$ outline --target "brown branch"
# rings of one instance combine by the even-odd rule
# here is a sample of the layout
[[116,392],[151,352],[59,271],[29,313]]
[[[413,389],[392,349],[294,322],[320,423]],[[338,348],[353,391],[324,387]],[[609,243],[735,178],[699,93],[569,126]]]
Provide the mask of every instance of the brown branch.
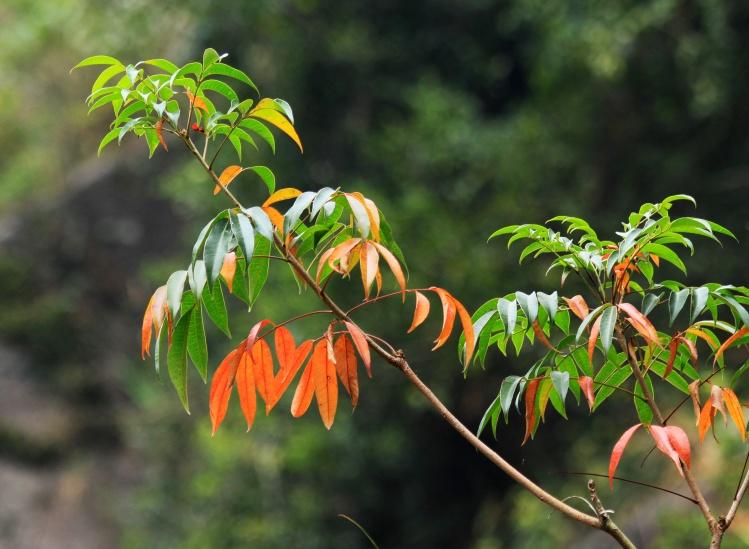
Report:
[[[598,517],[579,511],[546,491],[523,474],[482,441],[456,417],[418,376],[411,368],[401,352],[390,353],[372,336],[366,336],[370,348],[387,362],[401,371],[407,379],[430,403],[450,426],[470,444],[511,478],[541,501],[570,518],[588,526],[608,533],[623,547],[630,549],[635,547],[622,531],[608,518]],[[296,257],[287,251],[281,238],[274,232],[274,243],[301,278],[319,297],[339,319],[353,323],[350,317],[316,282]],[[183,140],[190,151],[200,162],[203,167],[213,180],[234,203],[243,211],[243,206],[233,194],[222,183],[188,137],[183,135]]]
[[588,488],[591,502],[601,522],[601,529],[608,533],[618,541],[622,547],[635,549],[635,546],[610,518],[610,511],[606,510],[601,501],[594,482],[591,478],[588,482]]

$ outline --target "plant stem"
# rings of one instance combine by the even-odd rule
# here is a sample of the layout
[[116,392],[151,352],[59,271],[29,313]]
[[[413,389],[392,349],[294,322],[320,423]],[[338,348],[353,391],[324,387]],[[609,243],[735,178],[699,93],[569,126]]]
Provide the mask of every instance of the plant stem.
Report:
[[[447,423],[470,444],[511,478],[541,501],[570,518],[588,526],[609,533],[623,548],[632,549],[636,547],[608,516],[593,516],[578,510],[552,495],[523,474],[482,441],[453,414],[409,366],[401,351],[389,352],[372,336],[366,336],[370,348],[387,362],[401,371],[406,378],[429,402],[439,413]],[[274,244],[283,254],[302,280],[308,285],[339,319],[353,323],[348,314],[318,285],[299,260],[287,250],[278,234],[274,233]],[[218,177],[199,152],[189,137],[183,137],[186,146],[199,161],[208,174],[240,210],[244,210],[242,204],[220,181]]]

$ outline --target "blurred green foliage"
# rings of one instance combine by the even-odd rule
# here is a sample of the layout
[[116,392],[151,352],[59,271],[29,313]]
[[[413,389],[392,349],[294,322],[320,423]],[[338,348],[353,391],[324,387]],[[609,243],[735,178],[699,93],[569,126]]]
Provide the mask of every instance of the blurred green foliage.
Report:
[[[521,273],[501,246],[484,242],[497,225],[543,220],[560,213],[585,217],[604,231],[642,202],[682,191],[697,197],[701,215],[731,228],[743,243],[749,239],[749,102],[749,5],[738,0],[551,2],[534,0],[341,3],[328,0],[115,2],[10,0],[0,5],[0,151],[0,209],[10,228],[20,218],[22,236],[2,254],[1,340],[29,351],[34,377],[76,409],[80,424],[64,458],[74,463],[115,455],[126,461],[129,473],[95,494],[122,547],[367,547],[360,533],[335,515],[342,512],[358,520],[383,547],[511,547],[600,546],[604,539],[553,514],[516,488],[462,443],[395,373],[379,365],[354,415],[341,414],[330,434],[313,415],[296,422],[280,413],[259,420],[248,437],[235,410],[217,438],[210,438],[205,386],[192,384],[193,416],[185,417],[168,383],[158,384],[136,358],[139,317],[147,295],[170,272],[184,263],[191,240],[210,214],[222,206],[177,147],[143,167],[145,144],[108,149],[101,161],[92,160],[106,117],[85,118],[86,78],[67,72],[81,57],[104,52],[133,61],[161,55],[182,62],[211,45],[253,76],[261,91],[290,101],[306,151],[301,158],[290,143],[280,144],[277,157],[257,159],[272,166],[281,184],[310,188],[342,185],[372,196],[388,216],[411,267],[411,285],[435,284],[450,289],[470,308],[510,289],[547,289],[541,265]],[[626,403],[592,419],[582,408],[542,426],[534,442],[520,449],[521,422],[500,429],[498,449],[561,496],[585,493],[584,478],[559,474],[583,462],[588,470],[602,472],[616,435],[636,420]],[[528,364],[497,359],[463,382],[453,348],[433,355],[427,349],[437,326],[429,323],[406,339],[407,316],[398,303],[388,303],[362,322],[404,349],[417,369],[464,421],[475,426],[506,373],[523,371]],[[634,538],[656,547],[687,546],[707,535],[663,495],[623,484],[603,498],[624,528],[639,522]],[[713,279],[746,284],[749,260],[736,244],[698,244],[703,261],[688,264],[692,283]],[[264,315],[280,320],[309,307],[284,276],[273,279],[251,319],[233,314],[237,334]],[[741,451],[719,427],[722,455],[707,441],[699,465],[712,480],[741,461]],[[635,458],[623,461],[620,473],[673,487],[679,482],[666,462],[651,456],[650,468],[640,469]],[[121,242],[104,239],[112,218],[150,211],[140,230],[124,228]],[[82,189],[80,169],[113,162],[114,172]],[[741,516],[725,543],[748,544],[749,526]],[[716,493],[730,499],[733,477],[715,482]],[[3,436],[3,455],[12,454],[11,436]],[[320,331],[312,319],[296,333]],[[227,342],[214,331],[212,349]],[[631,457],[648,451],[633,442]],[[620,507],[624,501],[640,501],[636,508]]]

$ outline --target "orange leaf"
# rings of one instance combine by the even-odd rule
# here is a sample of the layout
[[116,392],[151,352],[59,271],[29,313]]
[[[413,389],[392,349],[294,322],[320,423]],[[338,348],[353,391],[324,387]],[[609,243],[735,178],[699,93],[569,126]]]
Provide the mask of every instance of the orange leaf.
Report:
[[745,335],[749,333],[749,327],[743,327],[728,338],[720,347],[717,351],[715,355],[713,363],[715,364],[724,351],[730,347],[733,343]]
[[715,411],[713,407],[710,398],[705,403],[700,413],[698,421],[698,431],[701,444],[708,429],[712,424],[713,419],[715,416]]
[[163,119],[159,119],[155,124],[155,129],[159,143],[161,144],[165,151],[169,151],[167,145],[163,136]]
[[369,347],[365,334],[357,325],[351,322],[343,321],[346,327],[356,348],[358,353],[362,360],[368,373],[368,377],[372,378],[371,367],[371,359]]
[[[235,165],[231,165],[224,169],[219,177],[219,181],[225,188],[244,170],[241,166]],[[222,190],[221,185],[218,184],[214,186],[213,194],[216,195]]]
[[746,439],[746,424],[738,397],[730,388],[722,388],[722,394],[723,400],[733,421],[737,427],[742,439]]
[[142,360],[145,360],[146,355],[150,356],[150,346],[152,335],[153,324],[152,307],[154,298],[153,294],[149,300],[143,316],[141,335],[142,353]]
[[169,311],[167,303],[167,291],[166,284],[157,288],[152,297],[152,309],[151,314],[156,334],[160,331],[163,322]]
[[590,332],[587,349],[590,364],[593,365],[593,355],[595,350],[595,346],[599,335],[602,316],[598,316],[593,325]]
[[303,364],[309,354],[313,344],[312,340],[306,340],[297,348],[292,366],[285,372],[283,377],[277,376],[276,401],[279,400],[290,384]]
[[716,350],[720,343],[712,339],[707,333],[702,330],[695,328],[687,328],[686,332],[701,338],[708,344],[711,349]]
[[[261,209],[264,211],[281,235],[283,235],[284,227],[284,216],[276,209],[270,206],[263,206]],[[288,247],[288,241],[287,244]]]
[[[351,238],[336,246],[328,257],[327,262],[332,269],[340,274],[346,274],[348,271],[348,260],[349,255],[360,242],[362,240],[358,238]],[[335,261],[339,261],[339,266],[335,265]]]
[[406,280],[400,265],[396,258],[387,248],[374,241],[374,245],[377,249],[382,257],[384,258],[403,292],[403,301],[405,301]]
[[282,380],[285,375],[293,366],[296,356],[296,345],[292,333],[284,326],[278,326],[274,333],[275,347],[275,351],[279,364],[279,370],[278,375]]
[[314,384],[314,390],[320,415],[324,425],[329,430],[332,426],[336,412],[338,392],[335,365],[328,355],[328,344],[326,340],[321,340],[315,346],[310,363],[312,367],[312,373]]
[[214,373],[212,380],[209,396],[209,409],[212,426],[212,436],[217,431],[226,414],[231,393],[239,361],[244,352],[244,342],[225,357]]
[[236,376],[237,390],[239,396],[240,406],[246,419],[248,433],[253,424],[256,412],[256,404],[255,383],[252,362],[248,353],[243,353],[239,363]]
[[369,299],[370,289],[378,271],[379,255],[376,248],[369,242],[363,242],[360,248],[360,267],[365,299]]
[[334,347],[336,369],[343,386],[351,398],[352,404],[354,407],[358,404],[359,391],[357,369],[357,360],[354,348],[352,342],[344,335],[340,335],[336,341]]
[[674,336],[669,344],[669,356],[666,368],[664,372],[663,379],[667,378],[672,371],[676,356],[679,344],[679,339]]
[[304,371],[296,388],[291,407],[291,413],[293,417],[301,417],[309,408],[314,392],[314,385],[312,376],[313,366],[311,359]]
[[611,454],[608,472],[610,487],[613,491],[613,478],[623,453],[627,445],[634,433],[642,424],[636,424],[625,431],[616,443]]
[[249,351],[250,359],[252,363],[254,377],[257,390],[260,395],[266,403],[266,416],[270,411],[274,403],[275,388],[273,366],[273,361],[270,348],[266,341],[261,339],[256,342]]
[[233,282],[236,271],[236,253],[232,251],[227,253],[224,257],[224,259],[220,273],[226,282],[229,292],[232,293],[233,286]]
[[567,304],[569,308],[580,320],[584,320],[588,316],[589,312],[589,308],[584,298],[580,295],[577,295],[571,298],[563,298]]
[[277,202],[298,197],[303,193],[298,189],[289,187],[287,188],[283,188],[276,191],[268,197],[262,205],[263,207],[268,206]]
[[291,138],[297,145],[303,153],[303,146],[297,133],[293,126],[285,117],[275,110],[266,108],[254,110],[249,113],[251,117],[257,118],[271,123]]
[[691,361],[695,366],[698,359],[698,354],[696,346],[694,342],[684,337],[680,336],[679,341],[686,346],[689,351]]
[[580,376],[578,379],[578,383],[585,396],[589,406],[589,410],[592,411],[593,406],[595,402],[595,397],[593,383],[593,378],[586,376]]
[[676,452],[678,456],[684,463],[688,470],[691,466],[691,452],[689,440],[684,430],[676,426],[669,425],[665,427],[668,439],[672,447]]
[[673,447],[670,441],[668,433],[665,427],[650,424],[649,429],[659,451],[671,459],[675,465],[679,474],[683,476],[683,472],[681,467],[679,454],[677,452]]
[[536,337],[542,344],[553,351],[554,347],[549,340],[536,320],[534,320],[532,326],[534,333]]
[[526,429],[524,438],[521,445],[524,445],[530,437],[535,423],[535,399],[540,379],[533,379],[528,382],[525,394],[525,413]]
[[660,343],[657,332],[651,322],[635,307],[631,304],[627,303],[620,303],[616,306],[628,315],[630,324],[650,343],[660,346]]
[[432,349],[432,351],[436,350],[446,342],[450,335],[453,327],[456,314],[456,308],[450,295],[446,290],[435,287],[428,288],[436,293],[437,293],[442,303],[443,315],[443,320],[442,329],[438,337],[435,341],[435,345]]
[[410,333],[423,323],[428,316],[430,309],[430,301],[421,292],[415,291],[414,293],[416,298],[415,307],[413,318],[411,325],[406,333]]
[[475,336],[471,316],[465,308],[454,296],[450,295],[450,297],[457,311],[459,319],[463,328],[465,343],[465,348],[464,367],[467,368],[470,364],[475,348]]
[[191,104],[194,108],[202,110],[206,113],[208,113],[208,108],[206,104],[202,98],[196,96],[189,91],[185,91]]

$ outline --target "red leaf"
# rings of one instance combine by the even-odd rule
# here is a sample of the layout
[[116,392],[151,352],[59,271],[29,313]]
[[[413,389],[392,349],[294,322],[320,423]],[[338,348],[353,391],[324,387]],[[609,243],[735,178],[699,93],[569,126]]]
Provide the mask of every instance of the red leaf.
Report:
[[274,405],[275,385],[274,381],[273,362],[270,347],[265,340],[258,340],[252,347],[249,352],[249,357],[252,365],[255,382],[258,392],[265,402],[266,406],[266,416],[270,411]]
[[327,345],[327,341],[321,340],[315,346],[310,363],[312,367],[312,375],[314,383],[314,391],[322,421],[325,426],[328,430],[332,427],[336,413],[338,392],[337,387],[336,371],[334,362],[329,359]]
[[304,363],[312,348],[313,344],[312,340],[306,340],[296,349],[296,353],[294,358],[293,365],[285,372],[283,377],[277,375],[276,396],[276,403],[281,397],[295,377],[298,371]]
[[146,356],[150,356],[150,345],[152,336],[153,322],[152,311],[153,295],[149,300],[143,316],[141,335],[142,355],[142,359],[144,361]]
[[595,350],[595,346],[600,332],[600,328],[601,322],[602,317],[600,315],[595,321],[591,329],[588,342],[588,348],[587,346],[589,361],[592,368],[593,362],[593,355]]
[[679,341],[685,345],[689,351],[692,364],[696,365],[698,358],[698,354],[696,346],[694,342],[680,335]]
[[528,382],[525,394],[525,411],[526,429],[524,438],[521,445],[524,445],[530,437],[535,423],[535,399],[540,379],[533,379]]
[[343,321],[346,327],[356,348],[358,353],[362,360],[368,373],[368,377],[372,378],[371,367],[371,359],[369,347],[365,334],[357,325],[351,322]]
[[651,322],[635,307],[631,304],[627,303],[620,303],[616,306],[628,315],[630,324],[650,343],[660,346],[660,343],[657,332]]
[[625,431],[616,443],[611,454],[608,473],[610,487],[613,491],[613,478],[623,453],[626,447],[634,433],[642,424],[636,424]]
[[229,292],[232,293],[233,287],[233,282],[236,271],[236,253],[232,251],[225,254],[220,274],[224,279],[227,285]]
[[671,459],[675,465],[679,474],[683,476],[683,472],[681,467],[679,453],[675,450],[670,441],[668,432],[666,428],[658,425],[650,425],[649,429],[659,451]]
[[256,400],[254,375],[252,363],[248,354],[243,353],[238,366],[236,377],[237,390],[239,397],[240,405],[247,423],[247,431],[249,432],[253,424],[256,412]]
[[443,289],[435,287],[428,288],[438,294],[442,305],[443,313],[443,322],[441,331],[436,340],[432,351],[436,350],[444,344],[451,334],[455,319],[456,313],[456,309],[453,301],[449,293]]
[[746,430],[745,426],[746,424],[738,397],[730,388],[723,388],[722,391],[723,400],[733,421],[735,424],[743,440],[746,440]]
[[696,419],[696,425],[699,425],[700,411],[699,391],[700,383],[698,379],[688,385],[689,393],[692,401]]
[[454,296],[450,295],[450,297],[457,311],[463,330],[465,342],[464,368],[468,368],[472,359],[475,347],[475,337],[472,320],[470,315],[466,309]]
[[313,367],[311,359],[302,375],[295,391],[291,407],[291,413],[293,417],[300,417],[308,410],[314,394],[314,385],[312,375]]
[[163,119],[159,119],[155,124],[155,129],[159,143],[161,144],[165,151],[168,151],[168,148],[163,136]]
[[684,430],[676,426],[669,425],[665,427],[669,442],[685,465],[688,470],[691,466],[691,452],[689,440]]
[[674,337],[669,344],[669,356],[666,368],[664,372],[663,378],[666,379],[671,372],[674,364],[678,349],[679,343],[679,338]]
[[542,344],[553,351],[554,347],[549,340],[536,320],[534,320],[532,326],[534,333],[536,337]]
[[563,298],[567,304],[569,308],[580,320],[584,320],[588,316],[589,312],[589,308],[584,298],[580,295],[577,295],[571,298]]
[[589,409],[591,412],[595,402],[595,397],[593,383],[593,378],[586,376],[580,376],[578,379],[578,383],[585,396],[589,406]]
[[266,319],[258,322],[252,327],[246,339],[246,349],[252,349],[257,339],[258,334],[261,329],[266,326],[275,324],[270,320]]
[[704,440],[704,437],[709,427],[711,426],[716,413],[713,407],[710,398],[705,403],[700,413],[698,420],[698,431],[701,444]]
[[226,414],[231,393],[234,382],[239,361],[244,352],[244,344],[242,343],[225,357],[214,373],[209,394],[209,411],[212,424],[212,436],[217,431]]
[[336,341],[334,347],[336,369],[343,386],[351,398],[352,404],[354,407],[358,404],[359,390],[357,370],[357,359],[352,342],[344,335],[340,335]]
[[430,301],[420,292],[414,292],[416,300],[413,318],[411,325],[407,331],[409,334],[425,321],[429,314],[430,308]]

